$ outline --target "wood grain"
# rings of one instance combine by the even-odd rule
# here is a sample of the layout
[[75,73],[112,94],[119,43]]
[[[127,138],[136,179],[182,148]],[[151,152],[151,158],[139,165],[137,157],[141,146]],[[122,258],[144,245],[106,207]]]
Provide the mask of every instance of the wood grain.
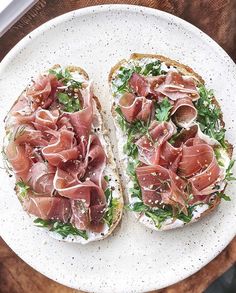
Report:
[[[114,1],[82,0],[78,1],[74,0],[41,0],[12,27],[0,40],[0,60],[2,60],[9,50],[27,34],[45,22],[59,15],[76,9],[93,5],[106,4],[121,4],[125,3],[130,4],[146,6],[162,10],[178,16],[188,21],[198,27],[209,35],[225,49],[235,62],[236,60],[236,1],[234,0],[164,0],[112,0]],[[0,293],[57,293],[64,293],[81,292],[63,286],[52,281],[34,270],[24,262],[0,239]],[[202,293],[208,285],[236,262],[236,237],[227,248],[215,259],[197,273],[181,282],[167,288],[152,293],[159,293]]]

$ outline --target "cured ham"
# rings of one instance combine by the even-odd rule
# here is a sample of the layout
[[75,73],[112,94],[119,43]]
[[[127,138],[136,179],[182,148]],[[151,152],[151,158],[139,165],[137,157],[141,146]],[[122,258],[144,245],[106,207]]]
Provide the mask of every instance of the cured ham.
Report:
[[42,197],[32,196],[28,199],[24,200],[24,201],[23,205],[25,210],[29,213],[44,220],[54,220],[58,221],[67,222],[71,215],[71,207],[70,202],[68,199],[59,197]]
[[199,96],[194,80],[191,76],[183,76],[179,73],[175,71],[168,71],[165,80],[162,84],[155,88],[156,91],[160,93],[174,101],[180,99],[185,98],[189,98],[194,101],[194,100],[198,100]]
[[150,95],[159,99],[163,97],[167,97],[171,100],[174,101],[185,98],[194,101],[199,100],[199,96],[194,79],[190,76],[183,76],[179,73],[175,71],[169,70],[165,77],[162,75],[154,77],[145,77],[137,73],[133,73],[129,81],[129,84],[134,93],[140,96],[146,97]]
[[173,108],[171,112],[171,114],[177,125],[181,127],[186,128],[190,127],[192,125],[193,121],[195,121],[197,117],[197,111],[192,102],[190,98],[181,98],[176,101]]
[[[43,220],[58,221],[63,223],[72,224],[75,228],[88,231],[99,232],[103,231],[105,222],[103,218],[107,208],[105,193],[108,184],[104,179],[104,171],[107,164],[107,156],[98,136],[92,130],[92,125],[97,118],[93,111],[96,107],[93,97],[93,92],[91,82],[84,80],[83,82],[69,81],[69,85],[63,85],[64,79],[58,80],[56,74],[47,74],[39,77],[20,97],[10,111],[6,126],[9,134],[9,142],[5,150],[7,158],[12,168],[19,186],[16,192],[21,192],[20,188],[24,190],[20,197],[23,203],[24,209],[29,213]],[[79,100],[80,110],[73,111],[73,101],[75,98]],[[65,98],[62,108],[59,99],[60,93]],[[64,111],[66,104],[71,102],[70,112]],[[71,98],[73,92],[75,96]]]
[[133,94],[129,93],[125,93],[121,98],[119,102],[119,105],[124,116],[128,122],[132,122],[136,120],[138,120],[147,121],[151,115],[153,110],[153,101],[149,100],[144,97],[135,97]]
[[149,129],[149,135],[145,135],[139,139],[136,143],[138,147],[139,151],[139,158],[143,163],[152,164],[158,164],[160,159],[160,154],[162,145],[175,133],[175,127],[173,123],[164,122],[160,123],[156,122],[158,121],[153,121]]
[[42,153],[47,161],[52,165],[54,166],[58,166],[63,162],[64,162],[77,159],[79,154],[78,152],[78,148],[76,145],[75,139],[74,137],[74,133],[70,131],[62,129],[58,133],[58,137],[56,142],[47,146],[46,146],[42,149]]
[[185,181],[178,176],[170,170],[167,169],[158,165],[153,166],[149,166],[139,167],[136,170],[138,180],[142,190],[142,198],[144,203],[152,207],[157,207],[161,204],[168,204],[176,206],[180,206],[181,211],[187,212],[185,204],[186,197],[184,191],[186,185]]

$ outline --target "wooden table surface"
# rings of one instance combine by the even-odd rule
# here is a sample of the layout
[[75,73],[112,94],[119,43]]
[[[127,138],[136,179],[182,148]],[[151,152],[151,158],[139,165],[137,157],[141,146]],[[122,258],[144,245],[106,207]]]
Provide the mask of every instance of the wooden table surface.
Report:
[[[188,21],[198,27],[209,35],[224,48],[234,61],[236,61],[236,1],[234,0],[144,0],[111,1],[85,0],[76,1],[76,0],[41,0],[6,33],[0,38],[0,61],[4,57],[11,48],[27,34],[45,22],[57,16],[72,10],[92,5],[116,3],[123,3],[141,5],[163,10],[178,16]],[[65,293],[80,292],[60,285],[37,272],[25,263],[0,239],[0,293]],[[208,285],[236,262],[236,237],[225,250],[215,259],[195,274],[179,283],[164,289],[154,292],[171,293],[185,293],[189,292],[198,293],[203,292]]]

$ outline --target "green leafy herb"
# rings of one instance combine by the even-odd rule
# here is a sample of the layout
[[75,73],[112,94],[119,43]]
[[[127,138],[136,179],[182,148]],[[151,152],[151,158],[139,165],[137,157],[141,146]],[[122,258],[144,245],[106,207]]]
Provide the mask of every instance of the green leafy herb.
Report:
[[236,160],[230,160],[229,166],[227,167],[226,171],[225,180],[230,181],[236,180],[236,177],[233,176],[232,169],[234,165],[235,161]]
[[78,89],[82,88],[82,83],[78,81],[74,80],[71,74],[68,69],[61,69],[58,71],[59,70],[50,69],[49,72],[49,74],[51,74],[55,75],[57,79],[63,82],[63,84],[68,85],[72,88],[78,88]]
[[109,182],[109,178],[106,174],[104,177],[104,180],[107,182]]
[[146,64],[144,69],[141,73],[146,76],[148,75],[155,76],[159,75],[163,73],[165,73],[161,71],[161,63],[158,59],[158,61],[156,61]]
[[222,159],[221,152],[221,147],[216,147],[214,150],[215,156],[219,165],[223,167],[224,167],[224,160]]
[[135,181],[134,186],[133,188],[129,188],[129,192],[131,195],[131,197],[136,197],[140,199],[141,199],[141,194],[142,196],[141,191],[141,189],[138,183],[136,182]]
[[128,86],[128,81],[129,81],[132,75],[135,71],[135,68],[131,69],[123,67],[122,66],[119,70],[119,74],[117,76],[119,83],[119,84],[117,87],[114,83],[112,84],[116,86],[116,90],[121,93],[128,92],[130,91],[129,84]]
[[110,227],[112,224],[114,219],[115,213],[116,210],[119,204],[119,202],[117,198],[113,198],[112,191],[112,189],[111,188],[107,188],[105,191],[105,193],[107,204],[107,208],[103,218],[104,222]]
[[220,198],[225,200],[226,201],[231,201],[231,198],[225,194],[221,192],[218,192],[217,194]]
[[151,209],[150,207],[146,205],[142,202],[138,202],[129,205],[125,207],[128,209],[128,210],[140,213],[144,213],[147,217],[151,218],[157,228],[160,228],[163,222],[169,218],[172,217],[172,212],[170,209],[166,208]]
[[18,193],[22,199],[26,197],[28,193],[29,189],[30,191],[30,186],[29,186],[22,180],[21,180],[17,182],[16,185],[18,188],[19,193],[18,191]]
[[215,104],[213,102],[213,92],[206,89],[204,85],[200,85],[199,90],[200,98],[196,101],[195,106],[196,107],[198,111],[198,115],[197,120],[199,123],[201,130],[206,134],[220,142],[220,143],[224,148],[226,147],[225,138],[225,130],[220,124],[221,111],[219,107]]
[[79,99],[77,98],[72,97],[65,93],[60,92],[59,94],[58,92],[58,99],[61,104],[63,104],[63,110],[67,112],[75,112],[81,110],[81,107]]
[[166,98],[159,104],[156,103],[156,107],[155,116],[157,120],[161,122],[163,121],[167,121],[169,120],[170,112],[171,108],[172,110],[172,106],[167,98]]
[[65,223],[57,221],[49,220],[45,220],[38,218],[34,220],[34,223],[39,227],[44,227],[49,229],[49,231],[51,231],[55,232],[59,234],[64,238],[70,235],[79,236],[80,236],[87,240],[88,238],[86,231],[77,229],[70,223]]

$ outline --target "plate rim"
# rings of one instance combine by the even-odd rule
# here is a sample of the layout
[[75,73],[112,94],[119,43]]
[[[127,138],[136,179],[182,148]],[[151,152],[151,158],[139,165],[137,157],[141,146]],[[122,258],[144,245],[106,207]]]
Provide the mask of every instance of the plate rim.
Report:
[[[150,14],[154,16],[160,16],[165,19],[170,18],[176,23],[182,26],[187,30],[192,32],[199,38],[203,38],[204,41],[223,58],[233,67],[236,68],[236,64],[228,54],[220,45],[204,32],[189,22],[177,16],[161,10],[143,6],[124,4],[107,4],[103,5],[97,5],[76,9],[58,16],[42,24],[29,33],[14,46],[6,55],[2,60],[0,64],[0,73],[2,72],[9,62],[21,52],[21,50],[40,35],[49,30],[50,26],[56,26],[67,21],[71,18],[76,18],[91,14],[117,10],[139,12],[146,14]],[[222,252],[225,248],[232,240],[234,237],[233,235],[229,242],[226,241],[219,250],[214,252],[212,257],[208,258],[200,264],[200,267],[187,273],[183,272],[180,279],[179,275],[175,280],[165,281],[166,284],[158,288],[161,289],[172,285],[185,279],[199,271],[199,270],[205,266]],[[19,253],[12,249],[10,244],[4,238],[2,235],[0,235],[5,242],[14,252],[19,257],[31,267],[45,276],[54,281],[74,289],[85,291],[89,289],[82,286],[78,287],[74,287],[66,282],[62,279],[59,280],[50,274],[48,275],[41,270],[38,270],[35,265],[30,262],[28,258],[27,262]],[[150,287],[144,290],[157,290],[156,287]]]

